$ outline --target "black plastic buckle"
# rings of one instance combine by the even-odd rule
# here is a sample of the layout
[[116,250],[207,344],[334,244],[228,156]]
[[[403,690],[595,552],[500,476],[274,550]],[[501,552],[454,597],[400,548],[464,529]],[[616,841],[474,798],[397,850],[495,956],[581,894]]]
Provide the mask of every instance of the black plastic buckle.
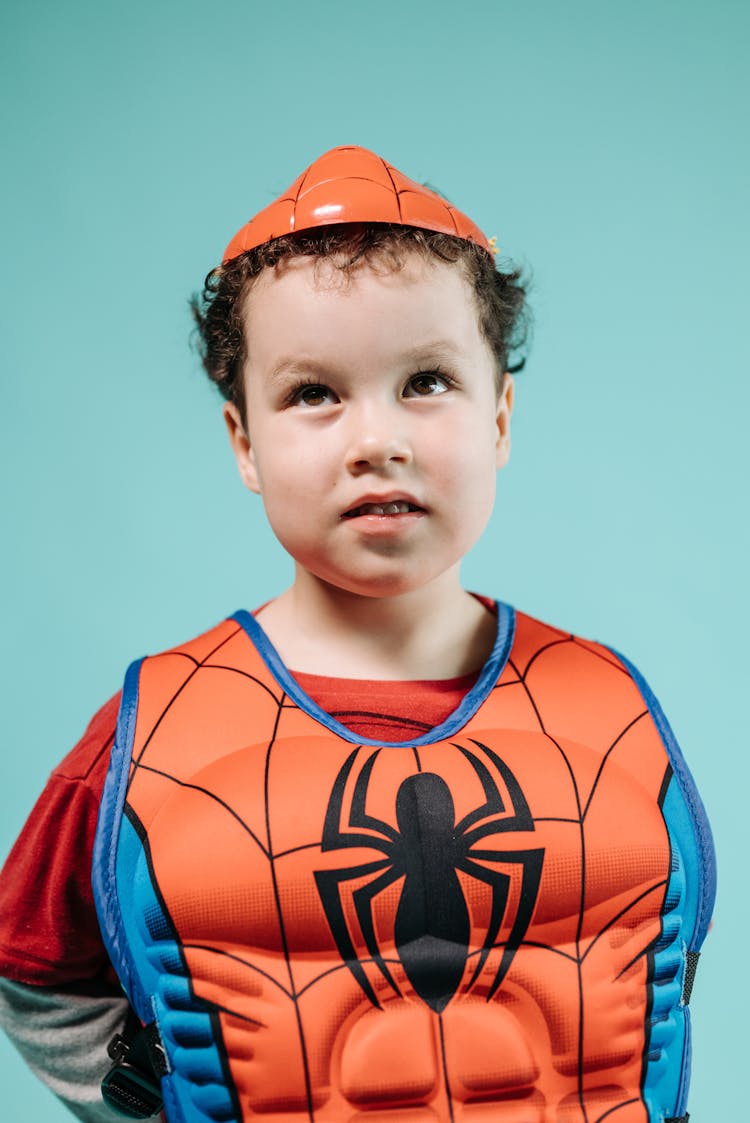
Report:
[[108,1105],[121,1114],[132,1119],[146,1119],[158,1114],[162,1110],[163,1103],[158,1078],[153,1070],[149,1071],[133,1062],[134,1045],[120,1034],[116,1034],[108,1044],[108,1054],[115,1063],[103,1079],[101,1086],[103,1098]]

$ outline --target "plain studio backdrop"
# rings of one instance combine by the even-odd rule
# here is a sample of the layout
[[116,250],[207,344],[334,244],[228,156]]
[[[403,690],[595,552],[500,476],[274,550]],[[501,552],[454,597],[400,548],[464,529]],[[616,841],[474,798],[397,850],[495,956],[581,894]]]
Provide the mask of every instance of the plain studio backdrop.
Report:
[[[669,716],[711,815],[719,853],[719,899],[693,996],[695,1056],[691,1117],[708,1123],[735,1115],[747,1051],[744,938],[748,925],[746,857],[748,790],[746,734],[748,328],[748,56],[750,9],[745,2],[675,0],[494,2],[223,0],[193,2],[6,0],[0,18],[3,149],[2,381],[4,669],[0,849],[6,854],[51,769],[76,741],[94,710],[119,687],[127,662],[198,633],[239,607],[254,608],[288,582],[292,567],[266,526],[260,502],[241,487],[220,419],[220,401],[190,348],[187,301],[236,229],[329,147],[349,142],[372,148],[410,176],[438,187],[497,239],[502,253],[533,268],[536,332],[527,368],[518,378],[511,464],[501,475],[494,520],[463,568],[466,587],[496,595],[552,623],[610,643],[641,667]],[[3,1040],[0,1046],[3,1123],[70,1119]]]

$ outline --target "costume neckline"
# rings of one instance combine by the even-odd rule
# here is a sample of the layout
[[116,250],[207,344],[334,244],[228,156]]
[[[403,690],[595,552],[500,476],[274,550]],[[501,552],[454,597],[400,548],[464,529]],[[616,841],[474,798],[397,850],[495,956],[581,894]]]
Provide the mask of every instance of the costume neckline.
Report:
[[444,721],[419,737],[404,741],[383,743],[374,739],[359,736],[322,709],[303,689],[291,673],[262,627],[251,613],[243,609],[237,611],[229,618],[238,623],[263,660],[269,672],[284,691],[303,712],[341,738],[353,744],[393,748],[412,748],[441,741],[457,733],[477,711],[492,690],[507,664],[515,633],[515,610],[504,602],[495,601],[497,616],[496,636],[492,650],[475,683],[462,699],[459,705]]

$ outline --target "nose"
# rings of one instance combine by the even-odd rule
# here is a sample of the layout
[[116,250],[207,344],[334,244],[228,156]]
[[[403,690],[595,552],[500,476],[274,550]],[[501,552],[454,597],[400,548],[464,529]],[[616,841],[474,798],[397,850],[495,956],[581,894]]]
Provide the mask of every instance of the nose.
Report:
[[382,469],[391,464],[409,464],[413,458],[411,443],[405,430],[403,418],[396,418],[390,410],[362,410],[352,417],[346,460],[347,469],[355,474],[372,469]]

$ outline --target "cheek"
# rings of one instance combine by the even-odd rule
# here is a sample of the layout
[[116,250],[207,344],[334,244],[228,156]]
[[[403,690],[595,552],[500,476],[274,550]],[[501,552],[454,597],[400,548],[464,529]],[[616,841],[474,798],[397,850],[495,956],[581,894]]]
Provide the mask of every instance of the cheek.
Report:
[[325,497],[326,487],[322,465],[298,447],[290,448],[288,443],[279,442],[273,449],[268,449],[267,454],[259,457],[259,474],[261,485],[261,495],[267,519],[273,531],[282,544],[293,552],[295,543],[301,542],[314,533],[318,524],[322,501]]
[[495,502],[497,479],[496,454],[494,431],[478,432],[475,426],[473,432],[455,434],[454,455],[446,455],[440,465],[441,486],[445,494],[451,496],[456,508],[458,518],[463,521],[468,536],[474,540],[487,524]]
[[478,419],[473,417],[453,425],[441,443],[434,446],[432,455],[438,471],[448,480],[452,478],[457,486],[484,492],[490,487],[494,493],[496,470],[496,427],[484,417]]

